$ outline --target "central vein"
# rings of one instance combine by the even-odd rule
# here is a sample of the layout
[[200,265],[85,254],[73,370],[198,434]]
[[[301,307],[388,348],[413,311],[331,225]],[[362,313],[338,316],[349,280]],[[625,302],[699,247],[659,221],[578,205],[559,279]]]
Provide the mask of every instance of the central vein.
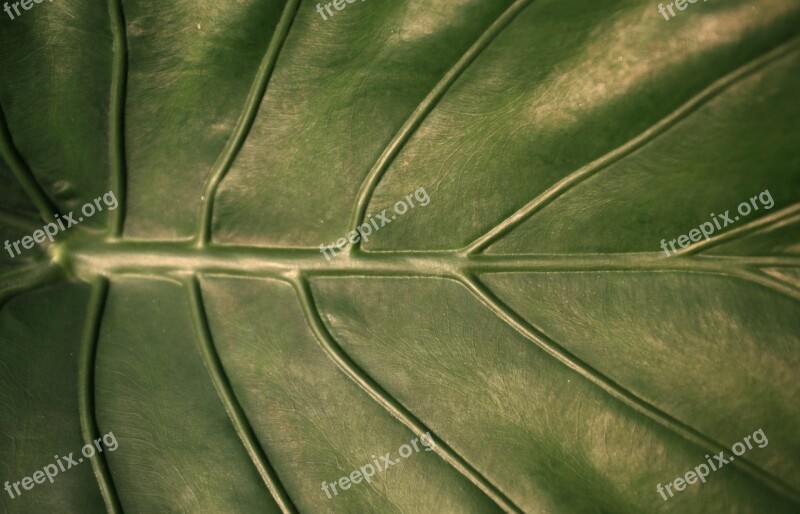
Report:
[[639,271],[670,270],[729,274],[736,275],[737,271],[767,267],[800,266],[800,257],[750,257],[694,256],[665,257],[663,253],[560,255],[469,255],[462,251],[418,252],[360,252],[356,254],[342,255],[328,261],[316,250],[214,245],[198,248],[190,242],[144,242],[73,240],[56,246],[52,253],[58,261],[74,275],[83,280],[99,275],[142,274],[164,275],[183,271],[259,277],[282,277],[299,274],[310,275],[380,275],[453,277],[467,273],[571,271]]

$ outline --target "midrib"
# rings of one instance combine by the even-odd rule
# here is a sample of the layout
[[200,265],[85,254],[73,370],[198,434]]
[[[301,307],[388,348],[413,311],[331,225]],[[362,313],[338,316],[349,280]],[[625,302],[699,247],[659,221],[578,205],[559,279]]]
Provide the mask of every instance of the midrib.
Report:
[[147,274],[166,275],[182,272],[194,272],[257,277],[282,277],[299,274],[312,275],[362,275],[437,276],[444,277],[497,272],[595,271],[689,271],[736,275],[738,270],[757,269],[767,267],[800,267],[800,257],[781,256],[761,257],[739,257],[695,255],[667,257],[660,253],[533,255],[467,255],[464,251],[418,252],[362,252],[336,255],[329,262],[318,250],[216,245],[199,248],[192,242],[146,242],[73,240],[57,246],[54,252],[65,267],[78,278],[87,279],[99,275]]

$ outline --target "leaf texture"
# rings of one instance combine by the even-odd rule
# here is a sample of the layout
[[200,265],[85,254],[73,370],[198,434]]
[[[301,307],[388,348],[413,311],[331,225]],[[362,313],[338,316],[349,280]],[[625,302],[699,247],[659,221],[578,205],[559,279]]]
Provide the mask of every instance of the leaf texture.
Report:
[[[0,17],[0,240],[14,242],[111,191],[119,201],[44,243],[0,261],[0,479],[13,483],[112,431],[120,444],[13,498],[0,490],[0,512],[268,512],[793,513],[800,507],[800,324],[796,315],[800,294],[800,102],[800,5],[789,0],[696,2],[667,22],[651,1],[449,0],[350,3],[324,20],[313,3],[296,0],[191,1],[73,0],[37,4],[14,19]],[[770,439],[665,502],[656,490],[759,429]],[[668,258],[659,246],[728,211],[742,219]],[[329,259],[319,251],[385,210],[391,221]],[[389,452],[398,463],[328,498],[325,488]],[[398,459],[399,448],[428,432],[433,446]],[[430,199],[401,214],[394,209],[422,187]],[[754,203],[767,190],[774,205],[740,213],[738,203]]]

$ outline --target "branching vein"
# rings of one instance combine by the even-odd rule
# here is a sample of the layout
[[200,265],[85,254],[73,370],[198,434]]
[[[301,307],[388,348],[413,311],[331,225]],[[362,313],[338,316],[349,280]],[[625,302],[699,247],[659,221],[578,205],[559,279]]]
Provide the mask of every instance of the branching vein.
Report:
[[283,513],[292,514],[297,511],[276,472],[270,463],[263,449],[260,445],[243,409],[240,405],[225,372],[221,361],[214,345],[203,302],[199,282],[196,276],[190,276],[185,283],[200,351],[206,368],[222,401],[234,427],[240,439],[263,481]]
[[465,250],[471,254],[481,252],[500,239],[533,215],[572,188],[658,138],[679,122],[689,116],[711,100],[741,80],[794,50],[800,46],[800,37],[795,37],[787,42],[754,59],[716,81],[682,105],[677,109],[634,138],[612,151],[566,176],[499,224],[469,245]]
[[[387,146],[364,180],[359,190],[349,224],[350,229],[354,230],[362,223],[370,200],[381,179],[391,163],[416,130],[453,84],[507,25],[533,0],[517,0],[490,26],[443,77],[423,100]],[[361,243],[357,242],[352,245],[353,252],[358,252]]]
[[[417,435],[424,434],[430,430],[405,407],[358,367],[356,363],[342,350],[325,326],[316,307],[310,287],[306,279],[295,275],[291,282],[296,291],[309,326],[324,350],[337,366],[345,374],[390,414]],[[434,450],[442,459],[479,488],[498,505],[508,512],[521,512],[521,510],[494,485],[436,435],[432,434],[435,444]]]
[[[93,283],[81,344],[78,376],[79,382],[79,404],[81,431],[84,443],[91,446],[100,436],[96,415],[95,402],[95,370],[100,328],[109,288],[107,279],[99,276]],[[123,510],[117,494],[109,467],[105,457],[106,453],[98,452],[90,461],[102,496],[108,512],[112,514],[121,514]]]
[[112,171],[110,180],[116,196],[119,200],[119,206],[110,215],[110,235],[116,238],[121,237],[124,223],[127,196],[125,144],[125,110],[128,63],[127,34],[122,4],[122,0],[108,0],[108,5],[113,45],[113,55],[111,85],[111,94],[109,108],[109,158]]
[[232,134],[214,165],[204,188],[199,227],[196,236],[196,243],[201,247],[205,246],[211,241],[211,227],[214,204],[218,187],[230,168],[243,145],[250,131],[266,91],[270,79],[282,47],[289,33],[290,28],[300,4],[300,0],[288,0],[268,47],[257,71],[254,82],[246,99],[244,108]]
[[[468,289],[488,308],[507,324],[559,362],[582,376],[597,386],[610,396],[640,414],[650,419],[694,444],[710,452],[728,451],[726,447],[701,433],[697,430],[666,413],[615,382],[552,340],[524,319],[487,288],[475,276],[463,275],[457,278]],[[753,464],[744,457],[738,457],[734,465],[765,485],[794,502],[800,505],[800,493],[778,477]]]

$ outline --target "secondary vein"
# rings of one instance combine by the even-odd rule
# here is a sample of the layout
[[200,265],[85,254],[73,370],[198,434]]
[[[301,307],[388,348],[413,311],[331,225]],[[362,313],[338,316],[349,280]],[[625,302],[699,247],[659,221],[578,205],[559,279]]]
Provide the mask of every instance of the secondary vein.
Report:
[[[434,87],[415,110],[386,147],[363,181],[359,190],[349,223],[350,230],[355,230],[363,221],[370,200],[381,179],[391,163],[416,130],[453,84],[505,27],[509,25],[513,19],[533,0],[517,0],[486,30]],[[352,252],[357,253],[360,248],[360,241],[352,244]]]
[[256,76],[246,99],[244,107],[233,133],[213,166],[204,188],[198,232],[195,236],[196,244],[200,247],[206,246],[211,241],[211,225],[216,194],[219,185],[231,167],[233,162],[239,153],[251,129],[265,94],[279,55],[299,7],[300,0],[288,0],[281,17],[257,71]]
[[125,110],[128,64],[127,34],[122,4],[122,0],[108,0],[108,5],[113,45],[113,55],[109,112],[109,161],[111,169],[111,179],[112,187],[120,201],[118,208],[110,213],[110,225],[109,230],[112,237],[121,237],[123,229],[125,216],[127,185],[126,181],[127,171],[125,152]]

